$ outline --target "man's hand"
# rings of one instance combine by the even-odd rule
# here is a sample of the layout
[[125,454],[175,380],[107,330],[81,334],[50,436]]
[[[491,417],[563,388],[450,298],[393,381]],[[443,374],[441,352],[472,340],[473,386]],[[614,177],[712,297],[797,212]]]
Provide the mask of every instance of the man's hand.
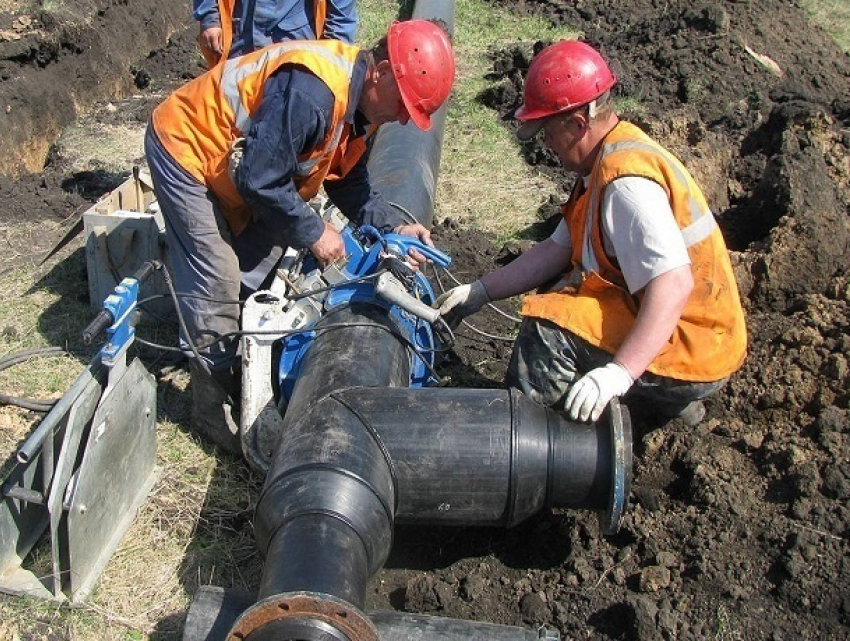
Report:
[[574,384],[568,392],[565,403],[565,409],[572,420],[584,422],[590,421],[594,422],[598,420],[602,412],[614,396],[621,396],[627,392],[634,382],[629,372],[621,365],[615,362],[611,362],[604,366],[592,370]]
[[323,268],[337,260],[344,257],[345,253],[345,246],[342,237],[330,223],[325,222],[325,228],[320,238],[310,246],[310,250]]
[[433,306],[439,309],[440,314],[452,328],[457,327],[464,318],[478,311],[484,304],[489,303],[491,299],[481,280],[477,280],[472,283],[458,286],[439,296]]
[[205,57],[209,56],[216,61],[221,55],[223,51],[223,32],[221,26],[215,26],[205,29],[201,28],[198,41],[201,47],[205,52]]
[[[420,223],[397,226],[393,231],[398,234],[416,237],[425,244],[430,246],[434,246],[431,238],[431,232]],[[411,248],[408,252],[408,258],[412,269],[416,270],[427,262],[427,258],[416,250]]]

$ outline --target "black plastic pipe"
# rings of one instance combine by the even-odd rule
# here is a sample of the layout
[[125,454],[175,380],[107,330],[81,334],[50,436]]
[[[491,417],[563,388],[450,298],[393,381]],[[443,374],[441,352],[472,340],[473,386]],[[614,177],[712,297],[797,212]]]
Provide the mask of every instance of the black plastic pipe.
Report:
[[[558,641],[558,632],[542,628],[534,630],[485,622],[452,619],[428,615],[388,611],[373,611],[366,614],[376,630],[379,641]],[[254,596],[239,590],[210,586],[201,586],[196,593],[187,615],[184,627],[183,641],[222,641],[238,619],[256,600]],[[270,632],[277,627],[271,624],[263,633]],[[293,637],[279,636],[274,641],[280,641]],[[251,634],[251,641],[261,639]],[[335,639],[331,635],[326,639]]]
[[368,581],[382,567],[391,549],[394,521],[513,526],[545,507],[599,509],[605,530],[618,523],[628,491],[631,467],[629,418],[615,401],[595,426],[572,423],[514,390],[408,389],[412,356],[386,309],[362,302],[330,311],[315,325],[316,336],[301,366],[283,421],[281,437],[256,508],[255,529],[258,545],[266,560],[259,591],[260,602],[245,612],[235,625],[242,638],[257,641],[272,639],[367,641],[379,638],[372,622],[362,613]]
[[[422,131],[410,122],[405,125],[390,123],[383,125],[377,134],[368,164],[371,181],[379,192],[391,203],[397,206],[411,222],[419,222],[430,229],[432,225],[443,138],[448,107],[448,102],[431,116],[432,126],[428,131]],[[455,0],[417,0],[411,18],[416,19],[437,19],[443,22],[453,37]]]

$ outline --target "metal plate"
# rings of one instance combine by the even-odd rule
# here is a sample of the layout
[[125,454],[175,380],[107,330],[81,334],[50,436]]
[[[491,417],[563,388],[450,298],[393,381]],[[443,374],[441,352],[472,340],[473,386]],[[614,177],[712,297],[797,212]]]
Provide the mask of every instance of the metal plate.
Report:
[[[90,368],[82,372],[72,388],[80,389],[79,393],[64,410],[64,416],[59,417],[52,434],[55,455],[53,461],[46,461],[41,451],[26,463],[18,463],[3,482],[49,494],[45,505],[39,505],[5,497],[0,504],[0,591],[15,594],[25,594],[47,598],[62,598],[58,577],[60,573],[55,545],[56,531],[63,516],[61,499],[75,463],[82,434],[94,413],[102,391],[101,371],[94,374]],[[54,570],[52,575],[39,577],[20,566],[50,523]],[[45,488],[45,477],[49,478],[49,488]],[[60,500],[50,500],[57,493]],[[44,470],[45,464],[55,469]],[[48,414],[42,422],[48,421]]]
[[67,591],[73,601],[84,601],[133,519],[136,511],[146,497],[158,475],[156,467],[156,388],[154,380],[137,358],[102,400],[95,415],[67,514],[67,555],[69,571]]

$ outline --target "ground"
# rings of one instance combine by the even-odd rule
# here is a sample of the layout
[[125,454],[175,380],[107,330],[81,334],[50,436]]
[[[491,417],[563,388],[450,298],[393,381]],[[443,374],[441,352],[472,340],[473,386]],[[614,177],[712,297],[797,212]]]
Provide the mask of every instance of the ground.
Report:
[[[796,4],[781,0],[686,3],[677,1],[523,0],[512,7],[577,27],[616,64],[624,113],[679,155],[705,189],[728,243],[746,310],[750,343],[747,361],[725,389],[709,402],[707,420],[693,429],[674,421],[660,426],[642,407],[631,407],[636,431],[634,483],[623,526],[615,537],[602,537],[593,514],[547,510],[510,531],[467,528],[397,528],[393,555],[370,588],[369,605],[525,626],[547,625],[568,639],[834,639],[850,637],[850,194],[850,60],[824,32],[810,24]],[[171,42],[143,58],[109,59],[84,27],[61,29],[47,12],[29,15],[13,2],[0,21],[0,129],[4,141],[24,130],[30,142],[5,151],[2,227],[9,247],[0,274],[50,247],[57,239],[34,236],[26,225],[62,220],[122,178],[105,171],[71,172],[56,152],[55,133],[74,118],[61,108],[77,75],[45,73],[68,56],[76,68],[116,69],[112,108],[97,111],[104,125],[144,119],[168,87],[199,72],[192,31],[166,8],[172,3],[148,0],[145,4],[162,10],[160,25],[132,25],[155,39],[173,31]],[[442,372],[455,386],[498,386],[510,352],[510,343],[466,330]],[[502,247],[447,220],[436,221],[436,243],[454,256],[454,270],[475,276],[516,255],[523,243]],[[491,85],[479,96],[510,128],[533,45],[525,43],[492,52]],[[470,320],[493,335],[509,335],[515,328],[510,320],[488,311]],[[534,142],[522,148],[529,163],[556,176],[555,161]],[[99,19],[126,15],[126,4],[99,0]],[[562,192],[540,211],[540,234],[549,226]],[[121,100],[120,86],[131,78],[137,89],[134,100]],[[45,101],[47,87],[58,97]]]

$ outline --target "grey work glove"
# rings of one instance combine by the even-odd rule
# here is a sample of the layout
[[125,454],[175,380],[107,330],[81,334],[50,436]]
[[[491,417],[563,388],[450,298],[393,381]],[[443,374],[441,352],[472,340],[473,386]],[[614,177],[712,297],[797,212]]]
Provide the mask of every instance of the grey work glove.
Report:
[[246,141],[244,137],[239,137],[234,140],[228,155],[228,175],[235,186],[237,183],[237,171],[242,161],[245,149]]
[[634,382],[629,372],[619,363],[612,362],[604,366],[592,370],[571,386],[565,401],[565,409],[572,420],[584,422],[590,421],[594,422],[598,420],[602,412],[614,396],[623,396],[631,387]]
[[464,318],[480,310],[483,305],[491,301],[489,294],[481,281],[477,280],[472,283],[458,286],[444,293],[437,298],[433,306],[439,310],[440,314],[452,329],[456,328]]

